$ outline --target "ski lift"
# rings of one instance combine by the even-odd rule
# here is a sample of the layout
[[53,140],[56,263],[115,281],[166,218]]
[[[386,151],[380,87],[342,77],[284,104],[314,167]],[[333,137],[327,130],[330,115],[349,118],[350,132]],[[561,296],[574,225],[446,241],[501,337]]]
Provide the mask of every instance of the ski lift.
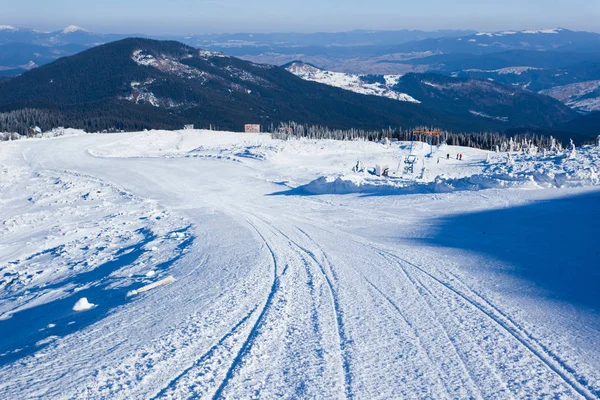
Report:
[[405,164],[404,172],[407,173],[414,173],[414,166],[417,160],[417,159],[416,155],[410,154],[405,160],[404,162]]
[[[423,129],[417,129],[412,132],[415,134],[422,134],[428,136],[428,140],[430,145],[430,153],[426,156],[428,157],[432,157],[433,151],[433,136],[440,136],[444,133],[443,132],[435,130]],[[412,151],[412,143],[411,145],[411,153]],[[414,137],[413,135],[413,139],[414,141]]]

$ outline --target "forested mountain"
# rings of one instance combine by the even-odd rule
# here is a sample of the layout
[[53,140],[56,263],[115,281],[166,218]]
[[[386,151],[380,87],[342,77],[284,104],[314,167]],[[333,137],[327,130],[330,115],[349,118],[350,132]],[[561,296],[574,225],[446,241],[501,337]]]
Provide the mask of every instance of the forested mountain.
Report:
[[[278,67],[255,64],[216,53],[198,50],[176,42],[164,42],[145,39],[128,39],[97,47],[33,70],[0,85],[0,113],[26,109],[38,109],[60,114],[64,125],[94,130],[107,129],[178,128],[185,123],[194,123],[203,126],[212,125],[227,129],[240,129],[244,123],[257,123],[268,124],[291,120],[342,127],[383,127],[391,125],[447,124],[453,128],[468,127],[468,121],[445,120],[430,109],[372,96],[365,96],[303,80]],[[23,125],[19,130],[28,129]]]
[[[393,75],[357,75],[323,70],[313,65],[300,62],[294,62],[283,66],[289,71],[305,80],[314,81],[345,89],[354,92],[381,96],[402,101],[408,101],[421,104],[445,115],[469,119],[475,117],[486,119],[488,129],[493,126],[496,130],[503,130],[514,127],[551,127],[577,117],[578,114],[556,100],[524,90],[487,81],[449,77],[438,74],[408,74],[403,76]],[[482,124],[473,122],[472,127],[479,126]]]
[[516,127],[549,127],[566,122],[578,115],[554,99],[489,82],[453,78],[432,74],[409,74],[399,79],[393,89],[401,93],[407,93],[421,103],[360,94],[301,79],[282,68],[252,63],[219,53],[199,50],[177,42],[142,39],[126,39],[93,48],[73,56],[63,58],[0,84],[0,130],[15,130],[23,133],[33,124],[49,129],[58,125],[85,129],[90,131],[130,129],[179,128],[184,124],[192,123],[198,126],[240,130],[245,123],[259,123],[265,126],[289,121],[324,125],[334,128],[383,128],[391,126],[409,128],[419,125],[436,126],[449,130],[466,132],[499,131]]
[[476,115],[496,123],[500,130],[515,127],[552,127],[578,117],[577,113],[555,99],[510,86],[503,85],[489,81],[460,78],[455,78],[433,73],[423,74],[410,73],[402,76],[394,87],[396,91],[406,93],[419,101],[424,105],[444,113],[456,116]]

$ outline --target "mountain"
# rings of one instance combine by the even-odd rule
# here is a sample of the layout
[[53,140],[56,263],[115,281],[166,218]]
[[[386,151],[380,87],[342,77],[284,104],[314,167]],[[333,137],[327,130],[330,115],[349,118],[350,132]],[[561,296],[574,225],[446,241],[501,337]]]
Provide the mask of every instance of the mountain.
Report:
[[482,80],[488,80],[508,85],[517,86],[525,89],[554,97],[576,110],[582,112],[588,112],[600,109],[600,101],[596,84],[600,79],[600,53],[587,53],[555,51],[512,50],[504,52],[480,55],[466,54],[444,54],[407,61],[427,71],[444,73],[454,77],[472,78]]
[[[381,50],[393,45],[431,38],[464,36],[474,32],[463,30],[415,31],[411,30],[387,31],[377,31],[355,30],[357,31],[330,33],[278,33],[258,34],[252,33],[212,34],[177,36],[166,36],[143,34],[137,34],[132,36],[162,40],[175,40],[191,46],[216,51],[221,51],[251,61],[279,65],[301,57],[313,57],[320,62],[339,67],[357,56],[370,57],[379,55]],[[76,26],[70,26],[56,32],[42,32],[30,29],[23,29],[10,26],[0,26],[0,45],[16,43],[51,48],[58,46],[76,45],[85,48],[123,39],[133,35],[113,34],[98,34]],[[32,48],[27,57],[27,62],[34,61],[40,65],[54,60],[42,59],[36,56],[36,51]],[[0,67],[13,69],[17,62],[12,60],[4,64],[0,63]],[[76,54],[79,50],[70,52],[68,55]]]
[[440,54],[484,54],[514,50],[557,51],[572,51],[595,52],[600,45],[600,34],[588,32],[578,32],[560,28],[555,29],[512,31],[504,31],[492,33],[482,32],[456,38],[448,37],[428,39],[399,45],[388,50],[390,54],[397,52],[432,52]]
[[587,136],[591,139],[594,139],[598,136],[600,136],[600,112],[595,112],[590,114],[582,116],[578,118],[563,124],[562,124],[556,128],[560,130],[568,132],[575,132],[583,134]]
[[258,123],[267,124],[290,120],[339,127],[371,128],[393,126],[411,126],[425,124],[446,125],[450,128],[469,127],[469,121],[443,117],[432,110],[409,102],[402,102],[380,97],[362,95],[300,79],[282,68],[255,64],[218,53],[198,50],[177,42],[164,42],[145,39],[127,39],[93,48],[73,56],[63,58],[0,84],[0,112],[34,109],[41,113],[39,120],[92,130],[110,129],[179,128],[185,123],[194,123],[201,126],[215,125],[227,129],[241,129],[244,123]]
[[[421,74],[413,73],[402,76],[396,75],[356,75],[324,70],[309,64],[297,61],[283,66],[289,71],[305,80],[314,81],[359,93],[387,97],[392,99],[419,103],[444,115],[472,119],[476,118],[487,122],[487,127],[502,130],[509,128],[525,126],[548,127],[565,122],[578,116],[578,114],[554,99],[517,88],[486,81],[450,77],[438,74]],[[472,121],[473,130],[483,125],[479,122]]]
[[0,71],[13,70],[29,70],[38,66],[43,65],[56,60],[59,58],[77,53],[88,48],[81,45],[72,44],[56,46],[51,47],[39,45],[23,43],[9,43],[0,45]]
[[527,126],[532,127],[551,127],[577,117],[578,114],[555,99],[517,88],[499,84],[494,82],[452,77],[430,73],[424,74],[410,73],[401,77],[393,89],[411,96],[419,101],[424,105],[446,114],[465,117],[469,115],[474,115],[494,122],[500,127],[506,128]]
[[553,87],[553,88],[541,91],[540,93],[550,96],[564,103],[568,106],[578,111],[584,112],[584,113],[596,111],[600,111],[600,80],[592,80],[560,86]]
[[283,68],[252,63],[219,53],[196,49],[177,42],[142,39],[127,39],[96,47],[32,70],[0,84],[0,126],[0,131],[13,126],[24,132],[33,121],[45,128],[60,125],[82,128],[93,131],[108,129],[178,128],[187,123],[238,130],[246,123],[276,124],[292,120],[301,123],[326,125],[335,128],[381,128],[391,126],[433,125],[456,131],[504,130],[513,127],[548,127],[573,119],[578,115],[554,99],[490,82],[454,78],[433,74],[408,74],[394,81],[379,76],[360,77],[363,87],[380,90],[386,85],[387,90],[406,94],[421,103],[380,96],[365,95],[301,79]]
[[293,74],[305,80],[317,82],[331,86],[337,87],[354,92],[369,95],[381,96],[401,101],[406,101],[416,103],[420,102],[406,94],[393,90],[393,86],[398,83],[399,75],[358,75],[339,72],[327,71],[310,64],[299,61],[295,61],[287,64],[282,67]]

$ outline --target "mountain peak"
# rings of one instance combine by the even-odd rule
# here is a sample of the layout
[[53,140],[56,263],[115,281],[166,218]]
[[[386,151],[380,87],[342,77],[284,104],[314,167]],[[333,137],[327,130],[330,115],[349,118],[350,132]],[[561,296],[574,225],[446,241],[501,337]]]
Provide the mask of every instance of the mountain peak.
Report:
[[63,29],[62,33],[64,34],[68,34],[78,32],[89,32],[89,31],[83,28],[73,25],[72,25]]
[[0,25],[0,31],[10,31],[15,32],[13,31],[18,31],[18,28],[13,27],[15,26],[5,25]]

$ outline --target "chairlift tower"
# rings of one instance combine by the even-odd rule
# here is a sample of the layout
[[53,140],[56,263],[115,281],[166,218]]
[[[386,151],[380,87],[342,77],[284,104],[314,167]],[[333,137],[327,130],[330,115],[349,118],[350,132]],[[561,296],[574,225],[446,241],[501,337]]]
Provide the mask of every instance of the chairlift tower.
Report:
[[[437,130],[421,129],[417,129],[413,131],[413,141],[414,139],[414,134],[422,134],[428,136],[428,140],[430,145],[430,153],[426,156],[428,157],[432,157],[433,151],[433,137],[436,136],[438,137],[442,135],[442,132]],[[411,154],[412,152],[412,141],[411,143]]]

